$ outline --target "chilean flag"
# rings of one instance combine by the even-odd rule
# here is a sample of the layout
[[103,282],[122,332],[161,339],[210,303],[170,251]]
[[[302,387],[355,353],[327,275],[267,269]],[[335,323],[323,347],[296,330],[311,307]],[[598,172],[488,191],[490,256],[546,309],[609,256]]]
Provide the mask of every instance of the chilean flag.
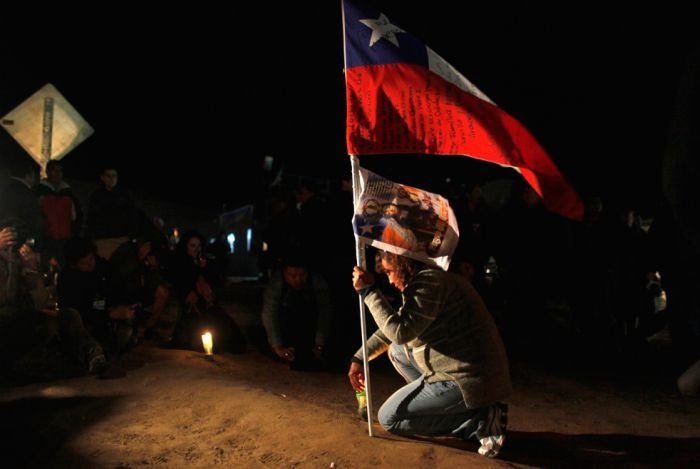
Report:
[[354,155],[396,153],[413,153],[463,155],[517,169],[540,196],[548,209],[568,218],[580,220],[583,214],[583,205],[579,196],[563,176],[546,152],[523,125],[496,105],[482,92],[448,63],[414,36],[392,23],[387,16],[354,0],[344,0],[347,120],[346,136],[348,153]]

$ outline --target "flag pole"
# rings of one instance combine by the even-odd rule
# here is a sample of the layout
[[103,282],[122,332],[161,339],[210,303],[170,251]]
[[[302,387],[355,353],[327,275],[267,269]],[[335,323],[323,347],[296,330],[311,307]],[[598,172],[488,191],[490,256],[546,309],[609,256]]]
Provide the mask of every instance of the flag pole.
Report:
[[[372,404],[368,354],[367,349],[367,331],[365,307],[362,297],[358,293],[359,303],[363,364],[367,410],[368,435],[373,438],[372,417]],[[353,197],[353,206],[356,213],[361,191],[360,185],[359,164],[359,158],[355,155],[350,155],[351,164]],[[355,234],[355,240],[356,264],[365,270],[366,264],[364,245]],[[341,8],[343,31],[344,75],[346,79],[345,69],[347,62],[345,23],[345,19],[344,2],[341,0]]]
[[[367,410],[368,422],[368,433],[371,438],[373,436],[372,421],[372,407],[371,388],[367,347],[367,330],[365,308],[362,296],[358,294],[359,298],[359,305],[361,332],[363,361]],[[353,194],[353,201],[356,212],[361,190],[360,186],[359,165],[359,161],[356,155],[350,155],[351,159]],[[355,233],[356,262],[362,269],[366,269],[366,259],[364,245]]]

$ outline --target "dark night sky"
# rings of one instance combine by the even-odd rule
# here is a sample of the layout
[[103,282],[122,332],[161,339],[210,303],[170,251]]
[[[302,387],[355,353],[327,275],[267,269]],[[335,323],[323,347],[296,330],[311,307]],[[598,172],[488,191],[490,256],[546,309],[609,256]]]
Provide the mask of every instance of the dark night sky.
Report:
[[[51,81],[95,129],[95,134],[64,159],[68,177],[93,178],[98,168],[109,161],[121,170],[121,184],[179,200],[206,201],[210,205],[246,203],[250,192],[259,188],[263,155],[274,155],[289,171],[338,178],[348,176],[350,169],[344,143],[344,95],[340,1],[293,5],[225,6],[148,13],[123,3],[110,12],[83,11],[91,20],[68,20],[71,11],[48,11],[36,17],[5,12],[0,20],[0,114],[4,114],[46,83]],[[425,5],[395,0],[373,2],[395,23],[419,37],[534,133],[572,183],[584,194],[600,190],[648,202],[658,193],[659,165],[676,85],[693,34],[688,25],[693,15],[664,1],[646,10],[615,10],[585,2],[550,9],[517,3],[459,3],[460,13],[453,11],[457,2],[434,0]],[[465,180],[484,165],[462,157],[365,157],[361,164],[390,178],[440,192],[442,174]],[[2,167],[24,153],[3,130],[0,140]]]

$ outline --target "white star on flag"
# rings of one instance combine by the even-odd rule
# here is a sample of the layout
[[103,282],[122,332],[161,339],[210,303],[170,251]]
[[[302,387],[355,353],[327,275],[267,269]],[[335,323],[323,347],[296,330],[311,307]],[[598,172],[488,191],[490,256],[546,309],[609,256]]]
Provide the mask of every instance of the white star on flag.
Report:
[[367,234],[371,234],[374,226],[369,224],[365,224],[360,227],[361,231],[361,235]]
[[405,31],[398,27],[390,23],[390,21],[385,14],[381,13],[378,19],[365,19],[359,20],[362,24],[372,29],[372,33],[369,45],[371,47],[382,38],[386,39],[397,47],[400,47],[395,33],[405,33]]

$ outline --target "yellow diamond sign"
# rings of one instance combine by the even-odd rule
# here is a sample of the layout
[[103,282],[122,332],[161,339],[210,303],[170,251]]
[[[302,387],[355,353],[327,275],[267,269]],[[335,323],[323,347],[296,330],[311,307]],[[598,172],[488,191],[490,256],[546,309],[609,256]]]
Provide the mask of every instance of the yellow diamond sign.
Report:
[[53,85],[49,83],[44,86],[2,118],[1,124],[8,132],[30,155],[44,169],[47,162],[51,159],[57,160],[62,158],[93,133],[93,129]]

